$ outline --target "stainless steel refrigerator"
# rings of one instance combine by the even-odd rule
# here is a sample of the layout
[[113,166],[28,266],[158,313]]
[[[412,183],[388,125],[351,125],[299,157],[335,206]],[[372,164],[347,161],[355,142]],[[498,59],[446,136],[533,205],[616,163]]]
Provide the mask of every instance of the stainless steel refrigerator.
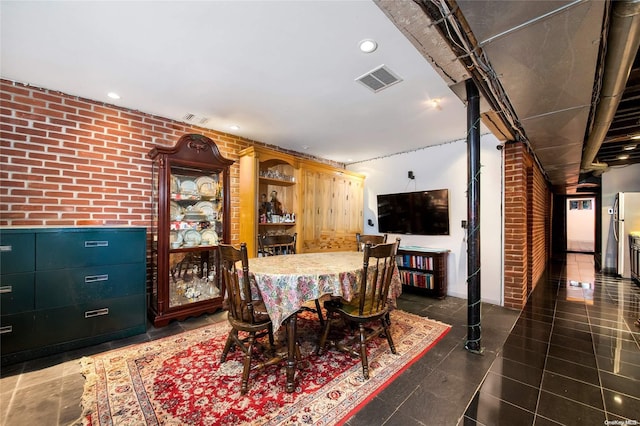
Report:
[[640,231],[640,192],[619,192],[616,197],[614,208],[614,236],[617,242],[617,274],[625,278],[631,278],[630,267],[630,249],[629,232]]

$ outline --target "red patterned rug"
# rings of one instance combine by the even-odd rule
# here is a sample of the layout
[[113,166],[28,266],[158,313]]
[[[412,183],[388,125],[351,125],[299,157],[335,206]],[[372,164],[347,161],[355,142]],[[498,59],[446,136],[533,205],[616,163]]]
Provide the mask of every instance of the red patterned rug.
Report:
[[323,425],[342,424],[402,372],[438,342],[451,329],[448,325],[397,310],[391,313],[393,339],[398,353],[392,355],[385,338],[375,339],[369,343],[370,380],[364,380],[359,360],[331,349],[319,356],[313,354],[319,331],[318,318],[306,313],[300,314],[298,324],[302,356],[296,375],[296,390],[291,395],[285,392],[286,377],[284,363],[251,373],[248,394],[240,395],[242,364],[241,350],[232,351],[223,365],[219,361],[230,325],[225,321],[151,342],[113,351],[81,360],[86,381],[82,400],[84,425],[283,425],[300,424]]

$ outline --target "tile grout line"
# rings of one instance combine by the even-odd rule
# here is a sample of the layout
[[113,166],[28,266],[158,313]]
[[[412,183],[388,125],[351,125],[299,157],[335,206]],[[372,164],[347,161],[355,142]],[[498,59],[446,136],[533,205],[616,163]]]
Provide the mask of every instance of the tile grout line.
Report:
[[[598,359],[596,346],[593,337],[593,330],[591,316],[589,310],[590,309],[586,309],[587,313],[587,324],[588,322],[591,338],[593,351],[595,360],[599,386],[600,394],[606,419],[609,420],[609,414],[607,408],[606,400],[604,394],[604,389],[602,383],[600,364]],[[608,300],[612,300],[619,307],[619,303],[610,296],[609,288],[607,287],[604,295]]]
[[[621,306],[621,300],[624,301],[624,297],[619,294],[624,292],[625,281],[616,280],[610,284],[616,284],[616,288],[618,293],[616,298],[613,297],[608,285],[606,288],[606,298],[616,304],[617,308],[616,310],[618,314],[618,326],[615,330],[619,333],[626,331],[620,328],[624,326],[629,329],[628,323],[624,320],[624,302]],[[592,323],[590,314],[587,308],[587,317],[592,337],[592,342],[595,358],[601,396],[606,419],[609,420],[609,412],[607,408],[606,399],[604,393],[605,388],[602,383],[602,378],[600,365],[598,356],[596,354],[596,350],[595,343],[593,339]],[[633,330],[629,330],[632,334],[633,338]],[[633,280],[630,285],[634,285]]]
[[19,383],[22,379],[24,373],[22,370],[16,381],[11,392],[11,396],[2,420],[4,420],[0,424],[5,425],[7,425],[7,421],[9,414],[11,411],[11,406],[13,405],[16,393],[17,393]]
[[553,336],[553,332],[556,320],[558,299],[558,294],[559,296],[562,281],[566,281],[566,275],[567,265],[566,261],[559,275],[559,277],[556,281],[556,289],[555,293],[553,315],[547,345],[547,349],[545,354],[544,363],[542,367],[542,373],[538,389],[538,394],[534,414],[533,425],[535,425],[541,398],[544,379],[548,359],[551,346],[551,341]]

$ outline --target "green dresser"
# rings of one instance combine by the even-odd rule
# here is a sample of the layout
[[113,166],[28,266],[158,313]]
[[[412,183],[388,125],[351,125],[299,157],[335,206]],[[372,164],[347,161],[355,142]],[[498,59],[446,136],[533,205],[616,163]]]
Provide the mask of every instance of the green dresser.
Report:
[[0,345],[2,365],[146,332],[146,227],[20,228],[0,228]]

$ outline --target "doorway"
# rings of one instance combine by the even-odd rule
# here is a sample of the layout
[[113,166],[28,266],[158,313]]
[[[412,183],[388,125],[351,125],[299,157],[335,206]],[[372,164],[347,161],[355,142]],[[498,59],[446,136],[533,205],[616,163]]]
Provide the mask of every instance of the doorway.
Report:
[[594,197],[583,197],[581,198],[568,198],[566,208],[567,251],[571,252],[590,253],[595,253],[596,206]]

